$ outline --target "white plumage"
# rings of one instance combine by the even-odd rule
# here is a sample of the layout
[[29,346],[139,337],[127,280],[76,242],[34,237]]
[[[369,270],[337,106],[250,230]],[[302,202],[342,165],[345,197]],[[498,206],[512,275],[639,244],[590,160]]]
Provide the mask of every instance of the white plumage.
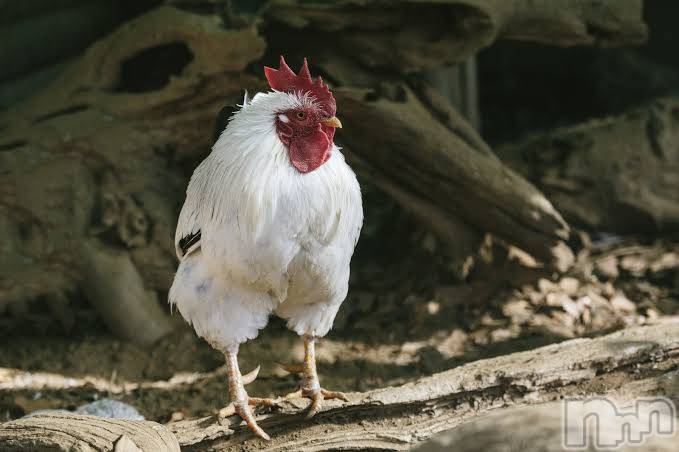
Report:
[[[180,215],[175,238],[180,264],[168,297],[194,329],[214,347],[224,352],[236,352],[239,344],[255,337],[273,313],[287,320],[288,327],[300,335],[323,336],[328,332],[347,291],[350,261],[363,221],[361,194],[357,179],[338,148],[333,145],[331,158],[312,172],[301,173],[290,164],[288,152],[274,129],[277,112],[306,106],[316,100],[300,93],[271,92],[257,94],[250,103],[246,100],[213,147],[212,152],[195,171],[188,186],[186,199]],[[184,254],[179,245],[181,239],[200,231],[200,240]]]

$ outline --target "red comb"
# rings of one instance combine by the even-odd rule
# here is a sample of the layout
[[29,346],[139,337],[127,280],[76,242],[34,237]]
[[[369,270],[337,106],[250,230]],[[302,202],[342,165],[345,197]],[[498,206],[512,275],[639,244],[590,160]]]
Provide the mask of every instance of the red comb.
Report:
[[280,56],[280,69],[275,69],[268,67],[264,67],[265,75],[271,88],[277,91],[286,92],[297,92],[310,93],[321,105],[327,114],[334,116],[336,112],[336,103],[332,94],[319,76],[316,80],[312,80],[309,70],[306,57],[298,74],[295,74],[286,63],[283,56]]

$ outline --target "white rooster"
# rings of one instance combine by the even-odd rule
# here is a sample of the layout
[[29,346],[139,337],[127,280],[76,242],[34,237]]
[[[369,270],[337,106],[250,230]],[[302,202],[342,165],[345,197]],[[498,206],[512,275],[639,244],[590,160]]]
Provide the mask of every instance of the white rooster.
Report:
[[254,380],[259,368],[242,377],[237,360],[239,345],[256,337],[272,313],[286,320],[289,328],[304,338],[305,355],[304,364],[283,366],[288,370],[303,373],[300,394],[311,399],[309,418],[317,412],[324,398],[345,398],[343,393],[322,390],[317,377],[314,350],[314,340],[327,334],[347,293],[350,261],[362,226],[363,217],[360,187],[354,174],[333,142],[334,131],[342,125],[337,118],[335,99],[319,77],[313,82],[305,59],[297,76],[280,57],[280,69],[265,68],[265,75],[273,92],[255,94],[251,102],[246,95],[241,109],[235,113],[213,147],[211,153],[196,169],[189,183],[186,199],[180,214],[175,237],[176,249],[180,262],[169,296],[170,302],[207,342],[225,354],[231,404],[219,412],[221,417],[237,413],[258,436],[270,438],[256,423],[250,406],[271,405],[271,399],[249,398],[243,386]]

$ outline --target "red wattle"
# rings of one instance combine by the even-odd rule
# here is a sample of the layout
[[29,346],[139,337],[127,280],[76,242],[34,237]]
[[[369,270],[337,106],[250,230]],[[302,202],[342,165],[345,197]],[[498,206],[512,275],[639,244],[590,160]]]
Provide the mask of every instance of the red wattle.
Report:
[[319,127],[313,134],[301,137],[293,137],[288,147],[291,162],[296,169],[302,173],[308,173],[318,168],[330,158],[332,140],[321,129],[320,124]]

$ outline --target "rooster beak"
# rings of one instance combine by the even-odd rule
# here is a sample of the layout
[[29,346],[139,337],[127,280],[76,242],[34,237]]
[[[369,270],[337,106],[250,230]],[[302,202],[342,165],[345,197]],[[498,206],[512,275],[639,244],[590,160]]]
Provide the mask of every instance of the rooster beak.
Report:
[[332,127],[335,128],[342,128],[342,124],[339,119],[335,116],[332,117],[319,122],[326,126]]

